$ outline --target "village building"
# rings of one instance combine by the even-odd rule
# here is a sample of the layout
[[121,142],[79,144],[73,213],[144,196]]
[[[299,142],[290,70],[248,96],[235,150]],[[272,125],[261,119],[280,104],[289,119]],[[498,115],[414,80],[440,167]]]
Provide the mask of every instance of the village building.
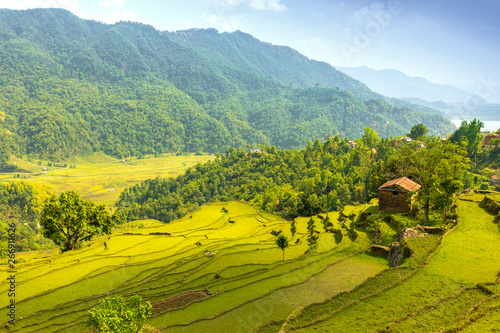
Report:
[[500,133],[492,133],[485,136],[483,141],[483,145],[488,146],[492,143],[490,142],[495,139],[500,140]]
[[356,142],[352,141],[348,141],[348,144],[351,148],[355,148],[356,146]]
[[414,200],[415,192],[422,186],[406,177],[399,178],[389,181],[379,187],[379,212],[388,211],[406,212],[410,210]]
[[409,137],[404,137],[403,136],[402,141],[408,143],[414,141]]
[[419,140],[415,141],[414,142],[418,148],[424,148],[425,146],[425,144],[421,141],[417,141]]

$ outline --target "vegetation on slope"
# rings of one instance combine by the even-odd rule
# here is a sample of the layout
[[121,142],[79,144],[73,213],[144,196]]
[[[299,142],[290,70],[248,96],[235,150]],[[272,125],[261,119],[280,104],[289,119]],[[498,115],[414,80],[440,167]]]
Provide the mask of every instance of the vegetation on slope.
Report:
[[152,218],[167,222],[182,216],[208,202],[235,200],[246,201],[265,211],[275,213],[290,219],[300,216],[310,216],[318,213],[332,211],[351,203],[363,203],[378,195],[378,187],[388,180],[406,176],[421,183],[422,202],[426,212],[426,222],[429,223],[428,213],[431,205],[438,211],[442,209],[448,210],[456,193],[462,189],[464,174],[468,161],[462,148],[452,143],[444,142],[437,138],[425,137],[426,146],[422,148],[414,144],[408,144],[397,138],[381,139],[371,128],[366,128],[363,138],[353,143],[339,137],[329,138],[322,144],[319,139],[302,150],[279,150],[265,145],[256,151],[230,149],[225,156],[218,156],[215,161],[196,166],[177,178],[149,180],[123,191],[117,204],[117,209],[123,218],[129,220]]
[[[129,220],[152,218],[167,222],[182,216],[208,202],[235,200],[247,201],[268,212],[275,212],[287,218],[312,215],[322,212],[336,210],[352,201],[363,202],[368,192],[368,175],[372,161],[372,151],[360,143],[360,147],[354,149],[350,147],[347,141],[336,138],[329,138],[323,145],[318,139],[303,150],[279,150],[272,146],[261,146],[259,151],[250,152],[240,149],[231,148],[225,156],[219,156],[214,160],[187,170],[185,174],[175,178],[166,179],[158,178],[146,181],[123,191],[116,205],[120,214]],[[390,141],[385,139],[380,145],[391,151]],[[382,159],[385,157],[382,152],[377,158]]]
[[[323,303],[305,307],[294,324],[297,332],[364,332],[376,330],[387,332],[433,332],[440,331],[495,332],[496,323],[491,319],[499,304],[500,287],[498,283],[499,251],[500,235],[491,215],[481,209],[478,204],[485,195],[475,195],[459,201],[458,211],[461,218],[458,227],[446,234],[434,255],[423,261],[434,247],[423,243],[432,240],[433,236],[415,239],[410,247],[417,253],[424,251],[428,254],[420,257],[417,261],[411,260],[399,267],[385,271],[364,283],[351,292],[341,294]],[[279,321],[262,328],[258,332],[277,332],[283,323]]]
[[[322,228],[322,216],[313,216],[312,221],[319,237],[312,249],[307,240],[311,218],[299,218],[295,220],[296,232],[292,235],[290,223],[270,214],[262,214],[249,205],[235,202],[207,205],[178,221],[168,224],[157,224],[147,228],[133,228],[99,239],[88,247],[58,255],[17,265],[17,325],[7,327],[9,332],[57,331],[68,332],[84,331],[88,310],[107,297],[139,295],[153,305],[153,316],[145,322],[168,332],[186,331],[225,332],[240,326],[245,330],[253,329],[261,320],[285,319],[300,304],[305,305],[322,301],[340,292],[348,290],[389,266],[384,258],[367,255],[364,251],[371,243],[361,229],[356,238],[349,237],[349,230],[354,227],[352,220],[344,222],[345,228],[341,228],[338,211],[327,214],[335,227],[341,229],[342,239],[338,241]],[[282,252],[275,244],[274,232],[280,232],[291,241],[283,263]],[[0,284],[0,302],[7,300],[6,281]],[[353,218],[359,215],[364,206],[348,207]],[[254,318],[255,308],[267,308]],[[192,326],[186,327],[193,320]]]
[[8,183],[0,182],[0,259],[6,258],[8,251],[8,242],[9,236],[8,231],[9,227],[8,225],[13,223],[16,227],[15,240],[16,251],[19,252],[51,247],[51,242],[41,236],[40,230],[37,226],[44,204],[53,192],[45,186],[41,185],[23,182]]
[[[375,126],[383,137],[406,133],[414,123],[422,122],[434,133],[443,134],[452,130],[454,125],[440,116],[424,114],[377,100],[362,101],[349,92],[328,88],[293,89],[250,68],[245,69],[210,58],[205,52],[179,38],[177,34],[161,33],[150,26],[125,22],[109,25],[79,19],[67,11],[55,9],[35,9],[24,11],[0,10],[0,59],[2,64],[0,78],[0,154],[35,155],[60,160],[76,155],[87,155],[99,150],[115,157],[171,152],[223,151],[230,146],[238,147],[263,143],[273,144],[280,148],[304,147],[309,140],[336,134],[353,138],[360,137],[365,126]],[[340,89],[351,89],[349,81],[344,77],[347,86],[339,84]]]

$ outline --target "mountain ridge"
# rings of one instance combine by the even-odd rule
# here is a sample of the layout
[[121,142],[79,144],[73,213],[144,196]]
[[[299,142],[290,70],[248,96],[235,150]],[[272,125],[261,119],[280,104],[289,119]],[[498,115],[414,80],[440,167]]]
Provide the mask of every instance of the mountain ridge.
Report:
[[[375,124],[391,124],[377,130],[383,137],[404,134],[416,123],[422,122],[435,134],[453,131],[453,125],[440,116],[421,113],[404,106],[395,106],[382,96],[377,101],[357,99],[354,92],[373,94],[367,87],[343,74],[338,75],[352,87],[353,92],[320,87],[300,88],[282,84],[277,78],[267,75],[277,71],[287,78],[297,70],[302,81],[308,74],[294,67],[290,70],[272,66],[277,61],[264,52],[263,56],[272,60],[271,65],[252,65],[252,57],[245,61],[258,72],[241,69],[241,53],[231,56],[234,65],[224,65],[225,59],[220,52],[190,44],[180,38],[178,33],[161,32],[148,25],[126,22],[109,25],[81,19],[66,10],[56,9],[34,9],[24,11],[0,10],[0,59],[2,65],[0,95],[6,102],[0,106],[0,114],[5,114],[5,121],[0,122],[0,151],[61,159],[74,155],[87,155],[100,150],[115,157],[172,152],[217,152],[235,146],[256,145],[265,142],[283,148],[304,147],[308,141],[335,134],[357,138],[363,136],[363,128]],[[248,48],[248,43],[239,39],[248,39],[256,47],[269,48],[271,44],[261,42],[247,34],[237,33],[229,36]],[[214,34],[215,29],[201,32],[211,40],[218,39],[223,47],[231,46],[224,34]],[[279,50],[297,55],[291,48],[273,48]],[[327,66],[327,64],[314,62],[312,66]],[[304,55],[299,61],[309,61]]]

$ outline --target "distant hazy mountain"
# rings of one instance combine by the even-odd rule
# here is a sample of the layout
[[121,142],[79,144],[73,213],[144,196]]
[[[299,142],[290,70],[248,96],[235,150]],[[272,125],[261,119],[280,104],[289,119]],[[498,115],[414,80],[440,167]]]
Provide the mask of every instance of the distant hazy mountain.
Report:
[[448,85],[444,85],[433,83],[422,77],[411,77],[397,70],[392,69],[376,70],[364,66],[360,67],[336,67],[341,71],[354,78],[364,83],[372,90],[379,93],[390,97],[401,98],[414,98],[432,102],[442,101],[448,103],[460,103],[466,101],[471,95],[471,93],[463,89]]

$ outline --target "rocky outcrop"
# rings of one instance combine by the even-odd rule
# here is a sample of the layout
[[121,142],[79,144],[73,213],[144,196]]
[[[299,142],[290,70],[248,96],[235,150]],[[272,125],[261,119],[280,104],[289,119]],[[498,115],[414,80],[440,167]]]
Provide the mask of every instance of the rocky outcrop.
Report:
[[389,249],[388,259],[395,267],[401,265],[405,258],[407,258],[412,254],[409,248],[405,246],[405,239],[424,237],[428,234],[439,234],[444,232],[443,228],[435,227],[426,227],[418,226],[413,228],[406,227],[400,234],[397,239],[397,241],[392,243]]
[[403,246],[401,243],[397,242],[393,242],[389,248],[388,259],[393,265],[395,267],[401,265],[405,257],[404,255]]
[[397,242],[402,242],[402,240],[409,238],[423,237],[427,234],[423,232],[422,231],[420,226],[413,228],[406,227],[400,234],[397,239]]
[[444,234],[445,230],[444,228],[440,227],[435,227],[421,226],[417,226],[418,229],[427,234],[437,235],[441,235]]

